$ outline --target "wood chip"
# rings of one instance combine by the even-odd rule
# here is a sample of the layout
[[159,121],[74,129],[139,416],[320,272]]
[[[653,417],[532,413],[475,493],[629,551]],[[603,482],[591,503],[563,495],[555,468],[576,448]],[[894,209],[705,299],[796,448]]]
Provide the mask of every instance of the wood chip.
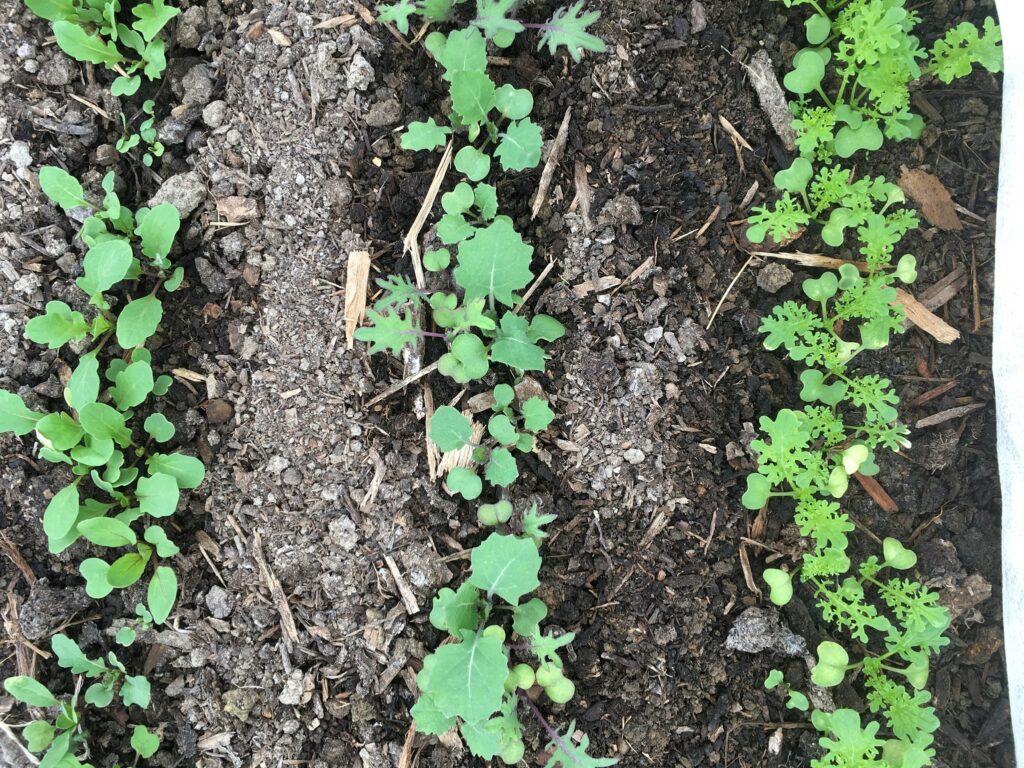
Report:
[[943,306],[968,284],[968,277],[964,267],[960,265],[951,272],[918,294],[917,298],[920,303],[928,309],[933,311]]
[[580,214],[584,221],[585,230],[589,231],[591,227],[590,215],[591,199],[588,176],[587,172],[586,165],[582,160],[576,160],[574,170],[574,181],[576,197],[576,201],[579,207]]
[[931,389],[919,395],[911,400],[906,404],[910,407],[918,407],[946,393],[952,389],[958,384],[958,380],[954,379]]
[[354,332],[361,323],[365,313],[367,292],[371,261],[369,252],[361,250],[349,252],[347,267],[344,310],[346,343],[349,350],[354,349]]
[[535,219],[544,203],[553,177],[554,171],[561,158],[568,136],[568,129],[571,118],[571,107],[567,107],[558,132],[551,146],[545,166],[542,172],[536,196],[533,202],[531,213],[531,219]]
[[892,514],[899,511],[898,505],[874,478],[869,476],[865,476],[856,471],[853,476],[873,500],[886,512]]
[[962,230],[963,226],[958,216],[951,196],[948,190],[936,176],[920,169],[910,169],[903,164],[898,185],[909,197],[921,206],[921,213],[928,222],[941,230],[952,231]]
[[915,424],[915,429],[923,429],[938,425],[950,420],[965,416],[972,412],[985,407],[987,403],[975,403],[945,410],[919,420]]
[[573,286],[573,292],[577,297],[581,298],[591,293],[604,291],[617,286],[623,282],[620,278],[613,276],[603,276],[593,280],[589,280]]
[[217,213],[229,222],[240,222],[252,220],[258,216],[258,208],[255,199],[240,196],[230,196],[216,200]]
[[396,563],[390,555],[385,554],[384,557],[385,562],[395,581],[400,596],[408,614],[413,615],[417,614],[420,610],[418,603],[411,589],[399,570]]
[[792,126],[792,116],[786,95],[778,81],[775,68],[767,51],[760,48],[752,58],[750,64],[745,66],[749,74],[751,83],[758,95],[762,110],[767,114],[776,133],[790,152],[795,149],[796,134]]
[[290,654],[299,637],[294,619],[284,591],[279,581],[269,567],[264,557],[261,537],[258,531],[253,533],[251,551],[256,561],[264,581],[269,589],[280,616],[281,635],[285,650]]
[[719,115],[719,123],[731,138],[744,148],[751,152],[755,151],[747,141],[724,115]]
[[867,263],[862,261],[853,261],[826,256],[822,254],[798,252],[786,252],[752,251],[752,255],[763,258],[772,258],[787,261],[791,261],[809,267],[837,270],[841,266],[845,264],[853,264],[862,272],[867,272]]
[[950,344],[960,338],[960,332],[933,313],[913,296],[901,288],[896,288],[897,296],[896,302],[903,306],[908,320],[941,343]]
[[331,29],[338,27],[348,28],[358,23],[358,18],[353,14],[344,14],[324,20],[313,26],[314,30]]
[[289,47],[292,45],[292,41],[284,33],[279,30],[271,28],[271,29],[266,30],[274,43],[281,47]]
[[668,525],[671,519],[671,511],[666,507],[661,507],[656,512],[647,530],[640,541],[639,549],[642,551],[646,550],[654,541],[657,537]]

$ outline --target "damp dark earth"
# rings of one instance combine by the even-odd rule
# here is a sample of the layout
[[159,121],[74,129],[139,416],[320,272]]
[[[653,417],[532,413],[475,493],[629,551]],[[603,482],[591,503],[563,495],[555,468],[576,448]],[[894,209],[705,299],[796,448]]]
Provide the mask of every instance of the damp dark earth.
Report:
[[[146,595],[143,581],[98,600],[86,595],[78,565],[99,550],[85,540],[52,555],[42,521],[45,508],[73,474],[43,458],[33,435],[0,434],[0,611],[4,624],[0,674],[33,676],[63,697],[77,684],[48,652],[55,634],[72,636],[90,658],[111,652],[153,684],[145,713],[111,704],[88,729],[90,762],[106,768],[132,754],[132,725],[142,722],[163,739],[159,753],[139,764],[161,766],[484,766],[456,734],[430,736],[411,729],[419,671],[445,637],[428,619],[437,591],[464,582],[472,550],[488,535],[473,503],[445,490],[424,425],[426,411],[451,403],[480,413],[484,389],[430,373],[405,381],[446,352],[440,339],[428,339],[419,358],[368,354],[367,344],[350,340],[352,259],[366,253],[371,306],[379,278],[416,272],[404,241],[431,189],[441,154],[403,150],[399,140],[407,124],[441,115],[449,87],[414,24],[408,35],[376,19],[378,9],[343,0],[184,0],[165,30],[166,73],[134,96],[112,96],[110,71],[65,55],[47,22],[13,0],[0,9],[0,385],[40,413],[61,407],[76,356],[27,341],[25,324],[53,300],[83,309],[81,223],[40,192],[39,168],[63,167],[97,200],[107,171],[117,171],[120,195],[134,207],[170,202],[182,217],[170,262],[183,268],[182,288],[164,298],[162,323],[148,343],[154,371],[172,377],[161,411],[176,430],[168,448],[202,459],[207,474],[161,523],[176,543],[177,600],[165,623],[144,626],[130,648],[114,640]],[[537,594],[549,607],[545,628],[576,636],[560,653],[576,694],[569,703],[536,702],[555,727],[587,734],[592,756],[618,758],[621,766],[804,766],[820,756],[818,730],[763,681],[777,667],[795,688],[811,682],[804,655],[832,636],[809,591],[799,588],[785,608],[772,606],[761,573],[808,551],[789,505],[750,511],[741,503],[762,415],[800,406],[800,367],[763,345],[760,322],[822,270],[769,252],[819,252],[822,243],[811,235],[781,247],[753,245],[743,235],[752,209],[776,198],[774,175],[793,161],[754,85],[765,64],[780,81],[804,41],[803,17],[769,0],[598,0],[593,28],[606,47],[576,60],[523,38],[490,54],[489,77],[531,92],[546,145],[538,167],[493,177],[502,209],[533,250],[529,313],[555,317],[567,332],[545,347],[545,371],[527,373],[516,386],[545,397],[557,416],[520,459],[510,500],[551,514]],[[846,161],[858,173],[898,180],[918,209],[937,196],[958,226],[925,214],[900,246],[918,258],[913,294],[942,326],[912,324],[865,365],[893,382],[912,446],[878,455],[879,474],[851,484],[842,502],[852,521],[851,556],[873,555],[887,536],[914,547],[916,576],[950,612],[949,643],[930,666],[936,766],[1014,766],[1001,627],[1000,511],[990,348],[1002,76],[977,68],[949,86],[927,77],[912,89],[913,110],[925,118],[923,135]],[[929,0],[919,5],[923,40],[996,13],[987,0]],[[156,103],[153,128],[165,150],[147,166],[118,154],[122,112],[138,124],[146,98]],[[11,741],[32,717],[12,696],[0,694],[0,764],[34,765]],[[543,767],[550,756],[548,733],[523,714],[524,763]],[[831,690],[834,706],[868,711],[863,691],[848,681]],[[548,1],[524,6],[524,19],[545,20],[558,6]],[[433,214],[421,228],[426,250],[435,241]]]

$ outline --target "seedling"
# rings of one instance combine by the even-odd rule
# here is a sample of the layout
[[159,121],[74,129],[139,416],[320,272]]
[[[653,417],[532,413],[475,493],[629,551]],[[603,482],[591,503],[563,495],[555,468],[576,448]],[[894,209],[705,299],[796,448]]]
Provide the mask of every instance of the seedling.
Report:
[[[917,139],[925,126],[921,117],[910,110],[911,86],[923,77],[933,75],[946,84],[971,73],[974,64],[995,73],[1002,70],[1001,30],[992,18],[985,18],[982,32],[967,21],[950,30],[927,52],[913,33],[921,18],[917,11],[906,9],[906,0],[781,0],[786,6],[807,5],[815,12],[805,23],[808,46],[793,57],[793,67],[782,83],[797,98],[791,102],[798,147],[804,157],[826,161],[837,155],[846,159],[861,150],[872,151],[881,147],[884,137],[894,140]],[[834,77],[828,76],[829,66],[835,67]]]
[[[30,677],[14,676],[4,680],[4,689],[17,700],[31,707],[56,710],[53,719],[36,719],[23,729],[22,736],[30,753],[44,753],[39,765],[43,768],[59,766],[83,766],[82,760],[87,758],[87,738],[79,701],[80,686],[76,685],[72,695],[59,698],[42,684]],[[59,666],[86,680],[94,681],[85,689],[83,703],[99,709],[109,706],[117,696],[125,708],[136,706],[144,710],[150,705],[150,684],[144,676],[128,675],[124,666],[112,651],[105,658],[89,658],[74,641],[62,634],[56,634],[50,642]],[[138,757],[147,758],[156,752],[160,742],[159,736],[140,725],[135,725],[131,744]]]
[[[576,686],[564,674],[564,664],[558,651],[573,640],[574,634],[544,635],[540,626],[549,608],[540,598],[523,599],[539,586],[540,557],[537,536],[544,537],[542,529],[554,516],[539,515],[535,506],[523,516],[521,536],[494,532],[471,552],[471,575],[457,590],[443,588],[434,599],[430,617],[431,624],[455,639],[426,657],[417,679],[420,695],[411,711],[417,731],[438,735],[457,727],[473,755],[489,760],[497,756],[510,766],[521,761],[525,751],[519,714],[520,705],[526,706],[556,743],[556,751],[548,765],[589,766],[596,768],[613,764],[615,760],[597,760],[586,755],[586,740],[578,747],[552,730],[525,691],[540,688],[554,704],[565,704],[573,698]],[[484,526],[508,523],[514,510],[508,502],[480,506],[479,519]],[[529,660],[513,664],[516,655]]]
[[131,96],[139,90],[143,77],[151,81],[159,79],[166,68],[165,44],[159,33],[180,13],[179,9],[165,5],[164,0],[129,3],[132,19],[130,25],[123,23],[124,16],[121,0],[24,0],[27,7],[40,17],[51,22],[56,43],[66,54],[79,61],[102,65],[117,74],[111,88],[113,96]]
[[140,144],[146,148],[142,155],[142,161],[147,167],[151,166],[154,160],[162,156],[165,149],[162,143],[157,140],[157,131],[155,127],[155,101],[146,99],[142,106],[142,111],[147,116],[140,124],[137,133],[132,133],[129,128],[127,118],[122,111],[121,116],[123,136],[117,142],[115,146],[118,152],[125,154]]

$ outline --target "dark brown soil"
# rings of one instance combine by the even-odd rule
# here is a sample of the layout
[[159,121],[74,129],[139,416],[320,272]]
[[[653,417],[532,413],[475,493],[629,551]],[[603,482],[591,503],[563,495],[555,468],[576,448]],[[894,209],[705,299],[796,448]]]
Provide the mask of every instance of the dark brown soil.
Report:
[[[465,571],[464,549],[480,540],[471,506],[449,500],[427,476],[421,389],[413,387],[369,410],[363,404],[403,375],[401,364],[344,345],[342,293],[348,252],[368,248],[382,273],[411,270],[398,245],[422,199],[437,160],[397,150],[396,128],[436,111],[441,84],[423,49],[406,50],[380,26],[313,26],[351,11],[347,4],[312,0],[191,3],[179,27],[162,112],[197,97],[156,173],[133,171],[128,188],[142,202],[167,178],[190,170],[206,199],[192,217],[180,260],[188,266],[189,299],[176,309],[159,361],[199,376],[178,378],[170,394],[186,444],[209,463],[208,480],[178,516],[183,593],[172,625],[131,661],[151,666],[157,694],[150,721],[165,728],[166,765],[397,766],[408,729],[414,672],[439,637],[426,620],[431,595]],[[724,639],[740,614],[765,602],[744,580],[743,559],[759,575],[768,547],[793,552],[798,538],[783,509],[758,522],[738,503],[757,417],[795,402],[794,370],[759,344],[759,318],[799,289],[800,271],[774,296],[757,286],[764,263],[753,260],[728,290],[749,256],[734,244],[744,198],[754,181],[770,195],[772,173],[788,162],[746,78],[743,64],[762,46],[781,68],[801,30],[793,13],[765,0],[705,1],[706,28],[688,3],[606,1],[600,30],[610,50],[576,65],[519,43],[494,77],[533,89],[546,136],[553,137],[567,107],[572,109],[568,143],[547,202],[535,222],[528,214],[539,171],[501,181],[499,199],[552,272],[532,303],[566,322],[570,333],[553,347],[550,375],[541,383],[561,414],[512,494],[519,506],[535,500],[559,516],[545,550],[544,587],[554,626],[577,632],[567,661],[580,695],[550,718],[560,726],[575,718],[602,754],[620,754],[623,766],[805,765],[815,754],[815,733],[760,684],[783,659],[727,651]],[[1012,766],[1000,625],[999,506],[990,370],[990,325],[1000,83],[977,73],[953,89],[927,83],[919,96],[935,111],[923,141],[888,147],[870,170],[896,177],[902,164],[935,173],[970,215],[959,234],[924,228],[909,240],[921,266],[918,292],[959,267],[976,276],[939,311],[963,336],[946,347],[915,329],[865,364],[896,380],[905,403],[943,382],[957,382],[945,395],[903,412],[907,424],[970,400],[990,404],[965,417],[912,433],[913,449],[884,461],[879,479],[901,511],[886,515],[858,488],[847,497],[866,551],[876,536],[912,537],[921,556],[920,574],[961,610],[935,672],[939,765]],[[43,44],[46,28],[25,11],[5,7],[0,20],[0,144],[28,143],[32,167],[59,162],[99,183],[89,160],[115,127],[69,97],[73,92],[117,114],[95,78]],[[22,341],[23,322],[52,297],[71,295],[73,228],[5,159],[0,217],[0,382],[44,405],[60,397],[57,360]],[[92,649],[112,643],[100,630],[129,612],[135,600],[82,601],[76,567],[84,552],[47,555],[38,517],[59,476],[32,458],[32,442],[0,437],[0,528],[39,579],[30,587],[8,558],[0,558],[0,579],[40,644],[66,621]],[[416,737],[421,766],[474,765],[462,748]],[[797,599],[783,620],[813,646],[824,632],[813,605]],[[983,17],[989,2],[928,3],[937,25]],[[259,215],[239,226],[222,226],[217,205],[234,196],[256,202]],[[412,613],[401,599],[384,556],[392,557],[421,608]],[[298,633],[289,639],[267,574],[281,583]],[[591,201],[586,219],[572,180],[578,162],[586,171]],[[527,761],[542,765],[543,736],[529,726]],[[755,150],[736,150],[719,119],[725,117]],[[101,744],[116,744],[123,726],[105,722]],[[457,394],[437,379],[431,393],[438,404]],[[621,283],[587,292],[586,283],[607,276]],[[782,726],[781,754],[769,754],[769,739]]]

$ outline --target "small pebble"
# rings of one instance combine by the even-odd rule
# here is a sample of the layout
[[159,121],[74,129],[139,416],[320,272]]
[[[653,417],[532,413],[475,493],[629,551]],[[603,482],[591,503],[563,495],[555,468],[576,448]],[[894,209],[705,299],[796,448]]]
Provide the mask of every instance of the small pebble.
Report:
[[29,145],[23,141],[16,141],[11,144],[8,153],[8,157],[15,166],[20,169],[28,167],[32,162],[32,158]]
[[637,465],[643,462],[646,458],[644,452],[637,448],[629,448],[623,454],[623,458],[632,465]]

